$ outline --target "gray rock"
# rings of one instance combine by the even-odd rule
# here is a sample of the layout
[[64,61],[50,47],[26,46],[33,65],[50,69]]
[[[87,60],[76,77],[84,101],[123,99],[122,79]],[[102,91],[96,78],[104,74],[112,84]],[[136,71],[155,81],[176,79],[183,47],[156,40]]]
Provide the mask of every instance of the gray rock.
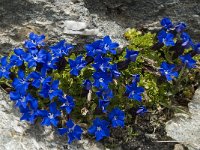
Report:
[[63,23],[65,30],[68,29],[66,30],[71,30],[76,31],[83,30],[87,28],[87,24],[84,22],[80,22],[74,21],[68,20],[70,21],[66,21]]
[[57,135],[53,128],[49,127],[42,127],[38,124],[34,125],[31,125],[23,121],[20,121],[20,115],[18,111],[14,108],[12,107],[12,103],[7,95],[0,90],[0,144],[0,150],[62,150],[66,149],[75,150],[86,150],[90,149],[95,150],[100,150],[105,149],[104,146],[99,143],[96,143],[92,141],[87,139],[83,139],[70,145],[67,144],[67,139],[68,138]]
[[179,144],[175,144],[174,149],[175,150],[184,150],[184,149],[183,145]]
[[195,94],[192,101],[188,105],[190,114],[178,114],[177,117],[169,121],[166,125],[166,127],[167,135],[180,142],[186,145],[189,149],[190,150],[199,150],[200,148],[200,87],[195,93]]

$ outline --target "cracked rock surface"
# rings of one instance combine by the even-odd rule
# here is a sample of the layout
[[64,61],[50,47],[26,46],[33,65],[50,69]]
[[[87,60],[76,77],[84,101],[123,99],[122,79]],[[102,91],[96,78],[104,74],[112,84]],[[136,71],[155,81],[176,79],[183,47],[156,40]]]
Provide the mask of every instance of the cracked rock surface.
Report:
[[66,149],[75,150],[86,150],[90,149],[95,150],[101,150],[105,148],[99,143],[94,143],[86,139],[76,142],[70,145],[67,144],[67,140],[66,137],[60,136],[50,127],[41,127],[39,124],[35,125],[31,125],[23,121],[20,121],[20,115],[17,109],[13,107],[12,108],[12,103],[9,98],[7,94],[0,90],[0,144],[0,150],[62,150]]
[[[77,49],[83,49],[85,44],[93,41],[106,35],[110,35],[115,42],[119,42],[121,47],[126,45],[126,42],[122,36],[127,27],[135,27],[141,29],[146,29],[154,31],[158,30],[160,26],[159,21],[162,17],[169,16],[174,21],[183,21],[187,23],[189,27],[188,31],[197,42],[200,34],[200,5],[199,0],[112,0],[0,0],[0,54],[6,54],[11,51],[15,47],[22,46],[23,42],[27,37],[30,32],[43,33],[46,35],[46,39],[51,43],[55,43],[59,40],[64,39],[69,43],[75,45]],[[103,145],[90,142],[86,139],[69,146],[66,143],[66,139],[58,136],[54,132],[51,128],[43,128],[38,126],[31,126],[24,122],[19,121],[20,117],[17,110],[13,108],[11,103],[7,95],[0,91],[0,150],[51,150],[68,149],[72,150],[83,149],[89,149],[93,150],[100,149],[104,149]],[[182,115],[183,117],[170,121],[167,126],[168,135],[178,141],[183,141],[193,149],[199,149],[200,134],[199,127],[200,120],[199,114],[200,100],[200,90],[198,90],[194,98],[194,101],[189,104],[191,115]]]
[[192,101],[188,104],[189,110],[189,114],[177,114],[177,117],[173,119],[166,124],[166,127],[167,135],[180,142],[186,145],[189,149],[190,150],[199,150],[200,148],[200,88],[197,90],[196,91]]

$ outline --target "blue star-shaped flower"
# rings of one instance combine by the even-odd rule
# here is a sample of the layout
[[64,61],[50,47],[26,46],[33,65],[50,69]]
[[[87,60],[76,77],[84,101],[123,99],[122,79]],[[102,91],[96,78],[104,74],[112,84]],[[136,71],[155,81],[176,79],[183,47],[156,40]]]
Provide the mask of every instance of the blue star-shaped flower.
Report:
[[66,111],[68,115],[69,114],[70,114],[73,109],[75,106],[74,100],[73,97],[69,96],[61,96],[63,97],[59,97],[59,99],[62,103],[63,104],[59,107],[62,109]]
[[164,30],[161,30],[158,34],[158,36],[157,37],[160,43],[163,43],[167,46],[174,46],[175,44],[173,38],[174,40],[174,35],[170,33],[168,33]]
[[28,108],[19,107],[20,111],[21,114],[22,112],[22,115],[20,119],[20,120],[24,120],[30,122],[32,124],[34,124],[35,121],[38,116],[38,110],[36,109],[30,109],[27,107]]
[[102,57],[101,55],[97,55],[99,56],[96,56],[94,60],[94,64],[92,65],[95,69],[96,71],[100,70],[104,72],[108,70],[110,67],[110,63],[109,63],[111,59],[110,58]]
[[114,108],[108,115],[109,120],[112,122],[112,127],[124,127],[124,125],[125,113],[118,108]]
[[107,112],[107,108],[110,103],[110,100],[108,99],[101,99],[100,98],[99,103],[98,107],[103,111],[101,112],[106,113]]
[[85,67],[87,63],[83,58],[83,56],[78,56],[75,60],[69,59],[70,68],[71,68],[70,74],[75,75],[73,76],[78,76],[80,72],[80,70],[81,70]]
[[196,54],[200,54],[200,43],[196,44],[193,45],[193,50],[194,50]]
[[57,97],[62,96],[63,93],[62,90],[59,89],[59,80],[54,80],[51,85],[45,84],[47,85],[44,85],[39,93],[39,95],[43,97],[44,98],[50,98],[51,101],[53,98],[59,96]]
[[15,55],[12,55],[10,58],[10,63],[13,65],[20,66],[24,63],[24,59],[26,58],[27,53],[22,50],[24,49],[18,48],[14,49],[14,51]]
[[131,99],[136,100],[140,102],[141,102],[142,98],[141,94],[144,92],[144,88],[143,87],[139,87],[137,86],[137,82],[132,82],[132,84],[131,85],[127,85],[126,88],[126,92],[125,93],[129,95],[128,98]]
[[140,80],[140,75],[138,74],[134,74],[136,75],[132,75],[133,79],[132,82],[134,82],[138,83]]
[[118,70],[117,64],[112,64],[114,65],[110,65],[110,71],[112,75],[112,77],[116,79],[116,78],[120,77],[121,74]]
[[43,50],[33,49],[31,51],[30,49],[26,56],[25,60],[28,62],[28,66],[29,68],[36,67],[37,65],[37,63],[45,63],[47,52],[48,51],[41,49]]
[[147,108],[144,106],[140,106],[137,111],[136,113],[140,115],[142,115],[147,112]]
[[168,30],[172,28],[173,26],[173,25],[170,19],[168,18],[163,18],[160,23],[164,28]]
[[113,43],[110,38],[109,36],[106,36],[102,39],[104,40],[98,40],[94,42],[91,44],[86,45],[87,55],[90,56],[95,57],[93,56],[105,54],[108,52],[113,53],[111,54],[116,54],[116,50],[115,49],[120,45],[117,43]]
[[99,98],[108,99],[109,99],[113,98],[114,94],[113,96],[113,91],[111,89],[107,88],[108,89],[101,89],[98,91],[96,93]]
[[182,22],[178,23],[175,27],[176,31],[179,33],[183,32],[186,28],[187,27],[185,23]]
[[1,58],[0,74],[0,78],[5,77],[3,78],[9,79],[10,77],[9,78],[10,73],[10,69],[11,67],[7,62],[7,57],[5,56]]
[[138,51],[137,51],[126,49],[126,54],[125,58],[133,62],[135,62],[137,57],[139,53]]
[[191,56],[190,54],[185,54],[187,55],[183,55],[179,57],[184,65],[185,63],[186,65],[189,69],[194,68],[195,68],[196,62]]
[[50,104],[49,107],[49,111],[45,110],[41,110],[38,112],[39,114],[43,119],[41,123],[41,125],[46,126],[48,126],[52,124],[53,126],[57,127],[58,121],[59,123],[58,118],[61,114],[61,113],[58,109],[57,111],[57,107],[56,102],[54,102]]
[[116,54],[116,50],[115,49],[120,45],[117,43],[113,43],[110,37],[109,36],[105,36],[103,39],[103,43],[102,44],[104,49],[112,54],[116,55],[114,54]]
[[45,45],[44,40],[45,40],[45,36],[43,35],[38,35],[32,32],[29,34],[29,38],[30,40],[25,41],[25,44],[24,44],[26,48],[31,49],[33,48],[34,50],[36,47],[40,47]]
[[167,81],[171,81],[173,78],[174,77],[178,77],[178,73],[179,72],[175,71],[175,67],[177,67],[173,64],[169,64],[166,62],[162,62],[161,66],[159,70],[161,74],[162,75],[166,77]]
[[90,80],[88,79],[87,79],[83,81],[83,85],[86,90],[91,90],[92,88],[92,84]]
[[42,84],[43,86],[50,83],[52,79],[52,77],[47,77],[46,68],[42,68],[41,71],[41,73],[35,72],[30,73],[28,76],[28,77],[33,79],[32,84],[34,87],[39,88]]
[[60,135],[65,135],[63,134],[67,133],[68,139],[68,143],[70,144],[76,139],[81,140],[81,136],[83,132],[83,131],[80,126],[77,125],[73,123],[74,122],[70,119],[66,122],[66,126],[68,127],[64,128],[59,128],[58,131]]
[[100,118],[95,118],[97,119],[93,120],[93,124],[88,130],[89,133],[93,135],[95,135],[97,141],[98,141],[104,138],[104,137],[108,137],[110,136],[110,132],[108,128],[109,124],[107,121],[99,119]]
[[73,47],[73,46],[69,44],[64,43],[67,41],[64,40],[62,40],[55,45],[50,47],[50,48],[52,51],[54,55],[54,56],[59,57],[65,56],[69,55],[69,51],[74,48]]
[[94,80],[95,80],[93,84],[95,87],[100,88],[107,89],[110,82],[112,82],[112,75],[107,72],[95,72],[93,75]]
[[25,75],[24,71],[20,70],[18,72],[18,78],[15,78],[13,81],[12,85],[16,90],[22,92],[20,93],[25,93],[28,88],[28,87],[30,83],[28,80],[28,79]]
[[181,35],[182,43],[183,41],[182,45],[183,47],[188,48],[193,44],[191,39],[189,35],[187,33],[183,32]]
[[51,53],[47,53],[46,57],[45,62],[43,65],[43,68],[44,66],[47,70],[52,69],[57,69],[57,64],[56,64],[59,60],[60,59],[55,56],[51,56],[53,55]]
[[27,108],[27,106],[29,103],[32,108],[37,108],[38,106],[38,104],[37,99],[36,99],[29,94],[25,93],[21,93],[17,91],[13,92],[10,92],[10,99],[16,102],[16,106],[18,107],[22,106],[23,108]]

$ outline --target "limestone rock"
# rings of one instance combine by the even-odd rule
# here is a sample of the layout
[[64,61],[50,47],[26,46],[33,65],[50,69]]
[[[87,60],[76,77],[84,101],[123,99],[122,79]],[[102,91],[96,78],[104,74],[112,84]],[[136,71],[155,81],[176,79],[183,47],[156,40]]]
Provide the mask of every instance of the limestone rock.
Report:
[[49,127],[42,127],[38,124],[34,125],[31,125],[23,121],[20,121],[20,115],[17,109],[13,107],[12,108],[12,103],[8,96],[0,90],[0,144],[0,150],[62,150],[66,149],[75,150],[86,150],[90,149],[95,150],[100,150],[104,149],[104,146],[99,143],[95,143],[86,139],[76,142],[71,145],[67,145],[67,138],[62,136],[60,136],[55,132],[53,128]]
[[192,101],[188,105],[190,114],[178,114],[177,117],[169,121],[166,125],[166,127],[167,135],[180,142],[186,145],[189,149],[190,150],[199,150],[200,148],[200,87],[195,93],[195,94]]

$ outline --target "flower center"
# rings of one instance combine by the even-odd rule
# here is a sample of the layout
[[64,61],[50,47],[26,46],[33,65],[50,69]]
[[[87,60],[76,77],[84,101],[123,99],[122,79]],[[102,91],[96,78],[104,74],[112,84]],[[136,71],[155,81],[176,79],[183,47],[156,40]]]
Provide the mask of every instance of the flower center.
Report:
[[50,119],[53,119],[54,117],[55,116],[51,113],[49,113],[48,116]]
[[1,70],[2,72],[6,72],[6,71],[5,67],[2,67]]
[[109,45],[107,44],[105,44],[104,48],[107,50],[109,50]]
[[103,129],[101,127],[97,127],[97,131],[101,131]]
[[103,82],[104,80],[105,79],[101,78],[100,77],[99,82]]

